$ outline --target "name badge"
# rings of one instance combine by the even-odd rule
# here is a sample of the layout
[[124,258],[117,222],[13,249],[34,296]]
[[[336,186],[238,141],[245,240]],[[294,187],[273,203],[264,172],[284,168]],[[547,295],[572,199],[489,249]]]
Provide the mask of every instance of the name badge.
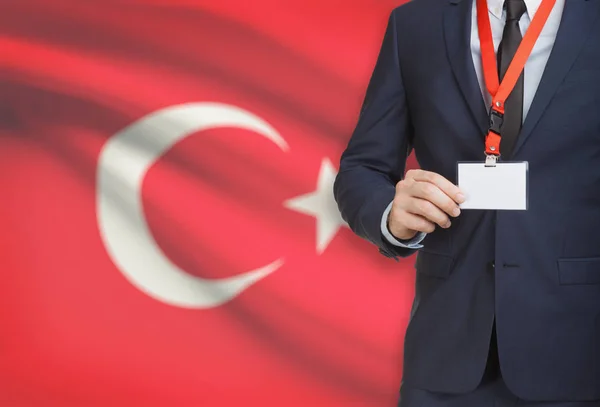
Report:
[[491,166],[484,163],[458,163],[458,185],[465,194],[466,200],[459,208],[464,209],[497,210],[527,210],[528,196],[528,162],[507,162],[505,163],[496,163]]

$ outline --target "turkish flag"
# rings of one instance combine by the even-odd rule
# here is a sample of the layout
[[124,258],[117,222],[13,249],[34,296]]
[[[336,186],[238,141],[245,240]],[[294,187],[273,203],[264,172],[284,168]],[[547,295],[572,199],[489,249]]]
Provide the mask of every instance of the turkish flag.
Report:
[[0,405],[13,407],[128,406],[394,406],[400,385],[403,337],[413,296],[413,258],[396,263],[380,255],[375,247],[353,235],[338,214],[331,189],[339,158],[352,132],[391,10],[400,0],[315,1],[109,0],[20,0],[0,5],[0,273]]

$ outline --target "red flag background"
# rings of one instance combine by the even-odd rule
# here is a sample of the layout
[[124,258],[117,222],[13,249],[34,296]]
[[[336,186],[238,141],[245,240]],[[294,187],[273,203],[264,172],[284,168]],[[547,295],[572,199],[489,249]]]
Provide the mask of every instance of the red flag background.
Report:
[[230,406],[394,406],[401,378],[403,336],[413,296],[413,258],[396,263],[380,256],[375,248],[353,235],[337,214],[331,191],[340,155],[353,129],[390,11],[402,0],[357,1],[111,0],[3,1],[0,6],[0,248],[0,405],[13,407]]

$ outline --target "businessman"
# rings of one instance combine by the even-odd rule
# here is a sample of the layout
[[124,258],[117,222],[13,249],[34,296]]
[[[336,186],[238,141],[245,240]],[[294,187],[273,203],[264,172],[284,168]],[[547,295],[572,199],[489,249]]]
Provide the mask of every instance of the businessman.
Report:
[[[407,257],[416,252],[416,293],[405,340],[404,375],[399,399],[401,407],[600,406],[600,0],[416,0],[399,7],[392,12],[355,130],[342,157],[334,191],[340,212],[355,233],[376,245],[381,253],[389,258]],[[466,194],[459,182],[460,162],[481,163],[479,176],[512,163],[527,162],[527,170],[516,175],[527,180],[526,210],[501,210],[493,202],[517,199],[512,194],[488,196],[489,208],[465,209],[475,189]],[[420,169],[405,172],[406,157],[414,150]]]

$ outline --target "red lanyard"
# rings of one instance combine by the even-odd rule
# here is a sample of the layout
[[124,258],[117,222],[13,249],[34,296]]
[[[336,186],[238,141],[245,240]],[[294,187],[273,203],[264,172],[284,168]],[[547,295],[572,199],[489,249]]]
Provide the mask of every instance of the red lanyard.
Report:
[[500,130],[504,114],[504,105],[506,100],[515,86],[520,76],[536,42],[557,0],[543,0],[517,50],[511,62],[501,83],[499,81],[496,53],[495,54],[491,28],[486,0],[477,0],[477,7],[478,29],[480,41],[484,76],[487,89],[492,97],[492,105],[490,111],[490,126],[486,139],[486,155],[500,156]]

